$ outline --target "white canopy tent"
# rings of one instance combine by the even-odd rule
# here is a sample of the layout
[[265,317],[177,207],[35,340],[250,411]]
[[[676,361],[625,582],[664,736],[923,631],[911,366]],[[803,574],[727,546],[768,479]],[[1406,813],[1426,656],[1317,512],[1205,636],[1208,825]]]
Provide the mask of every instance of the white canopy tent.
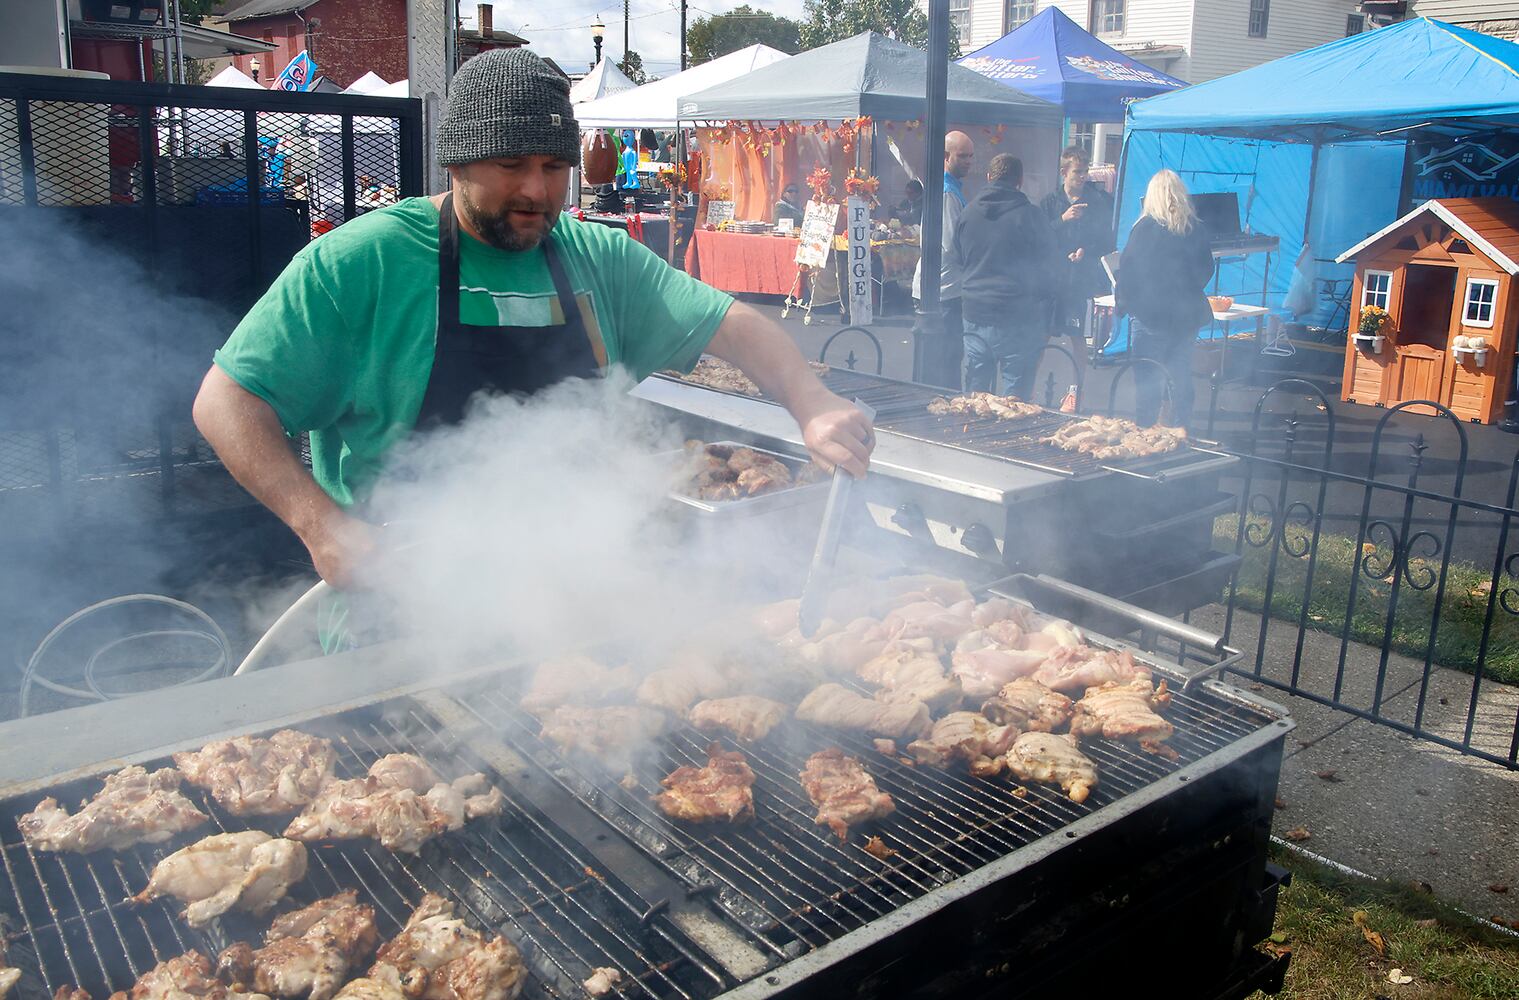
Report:
[[382,91],[391,85],[372,71],[366,71],[363,75],[342,91],[346,94],[355,94],[377,96],[383,96]]
[[385,86],[374,92],[371,96],[402,98],[410,97],[409,88],[409,80],[404,79]]
[[570,90],[570,100],[575,106],[634,89],[636,85],[610,60],[603,58],[585,77],[573,84]]
[[657,81],[576,106],[576,119],[581,128],[641,128],[676,129],[680,98],[720,84],[789,57],[786,53],[763,44],[757,44]]
[[229,65],[208,80],[206,86],[229,87],[244,89],[268,89],[250,77],[233,65]]

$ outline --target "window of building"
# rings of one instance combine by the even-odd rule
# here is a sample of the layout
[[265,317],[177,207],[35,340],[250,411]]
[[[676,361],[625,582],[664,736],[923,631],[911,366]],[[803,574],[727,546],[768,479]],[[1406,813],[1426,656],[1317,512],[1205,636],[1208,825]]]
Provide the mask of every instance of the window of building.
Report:
[[1492,279],[1473,278],[1468,280],[1466,292],[1464,318],[1464,325],[1478,327],[1492,327],[1498,282]]
[[1345,33],[1347,37],[1359,34],[1365,31],[1365,15],[1360,13],[1347,14]]
[[1096,125],[1091,123],[1071,123],[1071,144],[1079,147],[1085,151],[1090,158],[1094,151],[1096,136]]
[[1250,37],[1263,38],[1267,36],[1269,15],[1269,6],[1270,0],[1250,0],[1249,10],[1248,33]]
[[1022,25],[1032,18],[1036,12],[1036,0],[1007,0],[1004,33]]
[[971,15],[970,0],[949,0],[949,17],[951,27],[955,32],[962,50],[966,49],[971,43]]
[[1093,33],[1101,35],[1122,34],[1125,29],[1125,16],[1126,0],[1092,0],[1091,19]]
[[1363,288],[1362,307],[1373,306],[1386,310],[1390,300],[1390,292],[1392,280],[1392,273],[1385,271],[1374,271],[1368,270],[1365,274]]

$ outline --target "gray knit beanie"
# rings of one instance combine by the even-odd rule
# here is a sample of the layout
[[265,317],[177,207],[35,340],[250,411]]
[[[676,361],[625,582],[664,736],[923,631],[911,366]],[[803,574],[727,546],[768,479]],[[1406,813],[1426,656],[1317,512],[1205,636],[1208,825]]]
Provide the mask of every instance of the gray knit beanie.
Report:
[[454,75],[438,131],[437,145],[439,164],[446,166],[494,158],[533,155],[557,156],[578,166],[580,154],[579,131],[568,94],[569,82],[533,52],[521,48],[487,50],[466,61]]

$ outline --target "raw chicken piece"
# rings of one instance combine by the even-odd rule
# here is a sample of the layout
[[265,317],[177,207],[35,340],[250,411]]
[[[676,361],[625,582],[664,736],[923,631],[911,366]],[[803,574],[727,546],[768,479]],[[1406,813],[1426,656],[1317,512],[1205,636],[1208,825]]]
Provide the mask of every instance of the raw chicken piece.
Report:
[[858,668],[857,674],[863,680],[882,689],[875,694],[877,700],[888,702],[902,702],[921,701],[936,713],[959,705],[962,694],[960,680],[946,675],[942,662],[937,655],[903,643],[892,643],[879,655]]
[[520,705],[526,711],[535,715],[563,704],[598,704],[620,700],[634,689],[636,678],[632,668],[626,664],[612,669],[585,655],[572,655],[542,663],[536,669],[526,691],[520,699]]
[[1025,606],[1002,597],[992,597],[978,604],[972,613],[972,623],[975,628],[982,629],[1001,622],[1008,622],[1022,629],[1029,629],[1033,613]]
[[837,728],[859,730],[890,738],[909,739],[925,735],[932,726],[929,708],[921,702],[883,703],[856,693],[838,684],[829,683],[820,686],[810,693],[796,709],[795,715],[800,720]]
[[752,614],[752,622],[764,636],[773,640],[779,639],[797,628],[799,614],[800,600],[795,598],[760,606]]
[[1042,665],[1048,654],[1044,652],[1011,648],[999,644],[983,630],[971,634],[961,640],[951,658],[953,675],[958,678],[966,696],[973,699],[990,697],[1012,680],[1034,673]]
[[1075,739],[1072,735],[1035,732],[1022,734],[1005,755],[1006,766],[1021,780],[1057,784],[1073,802],[1083,803],[1098,782],[1095,764],[1081,752]]
[[603,996],[612,991],[622,979],[622,973],[617,968],[603,967],[598,967],[593,970],[592,975],[585,980],[582,985],[591,996],[596,997]]
[[982,712],[993,721],[1017,726],[1021,731],[1035,731],[1052,732],[1063,729],[1071,720],[1074,705],[1070,698],[1049,688],[1030,677],[1021,677],[1003,686],[997,695],[983,703]]
[[1159,744],[1170,738],[1174,733],[1173,725],[1155,712],[1155,708],[1170,702],[1170,696],[1164,681],[1152,690],[1149,675],[1134,678],[1126,683],[1110,682],[1087,689],[1083,698],[1076,703],[1070,732],[1077,736],[1101,736],[1107,739],[1132,739],[1142,743]]
[[566,752],[580,752],[603,759],[624,759],[664,733],[667,727],[667,716],[662,712],[642,706],[613,706],[602,708],[562,706],[551,711],[542,718],[541,736]]
[[715,742],[708,747],[708,763],[703,767],[681,766],[660,782],[665,790],[654,796],[654,801],[661,811],[672,818],[696,823],[724,821],[729,822],[744,822],[754,817],[752,786],[755,778],[742,753],[723,751],[721,745]]
[[285,836],[300,841],[377,838],[387,849],[415,854],[426,841],[445,832],[459,830],[467,820],[500,813],[505,804],[501,792],[489,785],[483,775],[473,774],[445,783],[422,758],[407,754],[392,754],[375,761],[365,778],[334,781],[324,789],[315,801],[286,827]]
[[[54,994],[53,1000],[92,1000],[91,995],[86,991],[77,987],[61,986]],[[127,993],[119,991],[111,996],[110,1000],[116,1000],[127,997]]]
[[189,783],[209,790],[213,798],[233,815],[246,816],[297,812],[310,803],[332,776],[335,757],[331,741],[289,729],[277,731],[267,738],[243,736],[209,743],[200,750],[173,754],[174,763]]
[[335,1000],[412,1000],[396,985],[367,977],[352,980],[336,994]]
[[636,693],[636,700],[642,705],[652,708],[663,709],[677,715],[683,715],[696,701],[725,696],[733,691],[733,683],[723,672],[706,662],[691,662],[654,671],[644,678]]
[[430,892],[425,895],[400,933],[381,948],[368,978],[397,987],[411,1000],[512,1000],[520,994],[528,973],[519,949],[503,936],[488,939],[454,914],[454,903]]
[[952,713],[935,722],[930,736],[908,744],[907,751],[919,764],[944,768],[958,759],[966,762],[973,776],[987,777],[999,774],[1005,764],[1002,758],[1020,734],[1016,726],[995,724],[979,713],[961,711]]
[[1050,654],[1032,675],[1034,679],[1056,691],[1077,691],[1111,682],[1126,682],[1141,677],[1148,681],[1151,675],[1149,669],[1136,663],[1129,651],[1100,650],[1085,645],[1074,647],[1060,647]]
[[[111,995],[110,1000],[270,1000],[265,994],[240,992],[213,978],[211,961],[199,952],[193,951],[163,962],[139,978],[130,991],[120,991]],[[69,994],[70,1000],[89,1000],[88,995],[80,989]],[[65,993],[60,989],[59,998]]]
[[290,886],[306,876],[307,852],[304,845],[254,830],[209,836],[168,856],[155,866],[147,886],[129,901],[142,904],[164,896],[173,896],[189,904],[183,914],[190,925],[199,929],[233,908],[258,914],[266,911],[284,897]]
[[889,794],[880,791],[872,778],[863,768],[858,760],[847,755],[840,748],[831,748],[811,755],[800,775],[800,780],[810,799],[819,811],[815,821],[818,825],[826,825],[843,841],[847,838],[849,827],[866,821],[883,817],[894,811],[895,805]]
[[150,773],[133,765],[105,778],[101,791],[73,816],[53,798],[44,798],[34,810],[18,818],[16,823],[26,843],[35,850],[88,852],[100,849],[121,850],[139,843],[160,843],[206,822],[208,818],[177,790],[183,776],[176,769],[166,768]]
[[[875,618],[863,617],[855,619],[842,628],[835,628],[825,635],[821,632],[811,640],[802,639],[799,631],[794,631],[795,643],[785,647],[795,659],[808,664],[815,664],[834,674],[852,673],[883,650],[890,640],[883,624]],[[919,644],[931,650],[932,642]]]
[[780,724],[787,712],[787,706],[779,702],[753,695],[741,695],[735,697],[707,700],[697,703],[689,712],[688,719],[694,727],[705,732],[724,729],[742,740],[755,741],[764,739],[774,727]]
[[224,950],[218,958],[218,975],[235,986],[252,988],[275,997],[329,1000],[344,983],[348,970],[364,961],[374,950],[379,940],[372,906],[358,904],[356,891],[348,890],[275,919],[265,937],[265,947],[255,950],[247,943],[237,943]]
[[975,604],[972,598],[947,607],[928,601],[913,602],[897,608],[886,615],[882,623],[891,638],[899,640],[927,639],[935,643],[936,648],[949,649],[962,637],[974,630],[973,619]]

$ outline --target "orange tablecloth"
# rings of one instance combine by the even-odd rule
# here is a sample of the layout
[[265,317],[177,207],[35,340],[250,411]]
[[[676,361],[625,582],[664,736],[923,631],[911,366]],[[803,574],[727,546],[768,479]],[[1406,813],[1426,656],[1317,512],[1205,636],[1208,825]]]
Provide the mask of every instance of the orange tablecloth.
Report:
[[798,239],[759,234],[748,234],[698,230],[695,234],[696,277],[724,291],[762,294],[785,295],[791,291],[798,269],[795,258],[799,243]]

